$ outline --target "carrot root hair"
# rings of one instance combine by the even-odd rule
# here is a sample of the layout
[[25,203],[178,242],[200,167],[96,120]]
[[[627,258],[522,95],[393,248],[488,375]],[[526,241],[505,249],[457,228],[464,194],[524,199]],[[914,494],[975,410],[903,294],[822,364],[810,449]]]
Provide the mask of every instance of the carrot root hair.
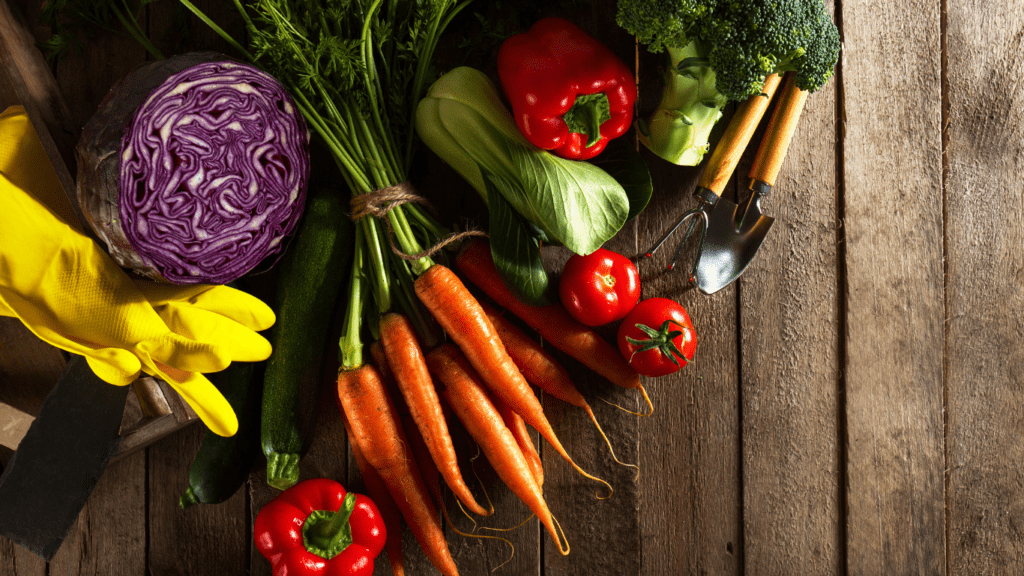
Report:
[[621,406],[602,398],[602,401],[609,405],[632,415],[643,417],[651,416],[653,414],[654,410],[653,404],[645,388],[641,384],[638,388],[648,408],[648,412],[646,413],[637,412]]
[[609,439],[603,430],[591,408],[588,404],[584,409],[589,416],[606,444],[613,459],[617,463],[623,466],[634,468],[636,469],[636,475],[634,479],[635,480],[639,479],[640,469],[638,465],[621,462],[615,453],[615,452]]

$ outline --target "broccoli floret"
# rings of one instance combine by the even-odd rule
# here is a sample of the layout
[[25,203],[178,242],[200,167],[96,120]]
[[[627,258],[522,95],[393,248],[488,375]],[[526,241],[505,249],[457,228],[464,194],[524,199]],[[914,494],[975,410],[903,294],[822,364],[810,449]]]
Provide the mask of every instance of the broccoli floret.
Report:
[[820,89],[832,76],[840,48],[838,31],[821,0],[618,0],[617,23],[653,52],[667,51],[669,63],[665,76],[665,88],[657,112],[639,125],[641,141],[661,157],[678,164],[697,165],[709,147],[707,137],[721,116],[721,109],[727,101],[741,101],[762,91],[765,78],[772,73],[795,72],[797,87],[810,92]]

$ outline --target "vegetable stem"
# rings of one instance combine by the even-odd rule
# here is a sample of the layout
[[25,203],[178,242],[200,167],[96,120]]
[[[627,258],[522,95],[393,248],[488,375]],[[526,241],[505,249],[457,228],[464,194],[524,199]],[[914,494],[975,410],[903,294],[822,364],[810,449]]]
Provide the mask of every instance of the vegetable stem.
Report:
[[141,30],[141,28],[131,11],[126,2],[122,0],[122,5],[125,7],[123,13],[115,4],[110,6],[115,15],[122,24],[130,36],[134,39],[155,58],[159,60],[165,59],[162,54]]
[[343,331],[339,342],[341,370],[353,370],[363,364],[362,350],[363,346],[360,336],[360,324],[363,313],[363,306],[365,290],[364,275],[364,268],[366,252],[366,247],[364,239],[365,228],[357,223],[355,234],[355,250],[349,283],[348,298],[343,325]]
[[204,13],[195,6],[188,0],[179,0],[179,2],[192,12],[198,18],[208,26],[230,45],[241,53],[250,61],[256,60],[246,49],[225,31],[214,22]]

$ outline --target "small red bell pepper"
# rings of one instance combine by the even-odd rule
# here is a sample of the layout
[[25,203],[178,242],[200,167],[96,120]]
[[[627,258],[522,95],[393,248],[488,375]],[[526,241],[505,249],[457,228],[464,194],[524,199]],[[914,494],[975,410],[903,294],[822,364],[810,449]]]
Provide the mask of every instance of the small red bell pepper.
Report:
[[609,49],[571,22],[562,18],[550,17],[539,20],[526,32],[512,36],[504,41],[497,55],[498,74],[504,92],[512,107],[517,126],[529,142],[567,159],[586,160],[599,154],[610,140],[622,135],[631,125],[637,92],[636,82],[630,68]]
[[254,523],[254,536],[257,550],[272,563],[272,573],[276,576],[299,576],[321,574],[335,576],[370,576],[374,569],[374,560],[384,547],[386,534],[384,522],[375,504],[366,496],[349,493],[337,482],[323,478],[304,480],[282,492],[260,510]]

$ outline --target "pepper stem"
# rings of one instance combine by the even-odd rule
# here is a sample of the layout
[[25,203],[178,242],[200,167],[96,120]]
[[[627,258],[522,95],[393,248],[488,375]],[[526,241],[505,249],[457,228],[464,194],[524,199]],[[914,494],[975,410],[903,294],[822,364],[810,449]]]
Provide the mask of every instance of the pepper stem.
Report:
[[573,105],[563,116],[569,131],[586,135],[587,139],[586,147],[594,146],[601,138],[600,127],[603,123],[611,118],[609,100],[604,92],[577,96]]
[[355,508],[355,494],[347,493],[341,506],[337,512],[326,510],[315,510],[307,518],[302,529],[304,545],[309,552],[329,560],[349,546],[353,540],[349,520]]

